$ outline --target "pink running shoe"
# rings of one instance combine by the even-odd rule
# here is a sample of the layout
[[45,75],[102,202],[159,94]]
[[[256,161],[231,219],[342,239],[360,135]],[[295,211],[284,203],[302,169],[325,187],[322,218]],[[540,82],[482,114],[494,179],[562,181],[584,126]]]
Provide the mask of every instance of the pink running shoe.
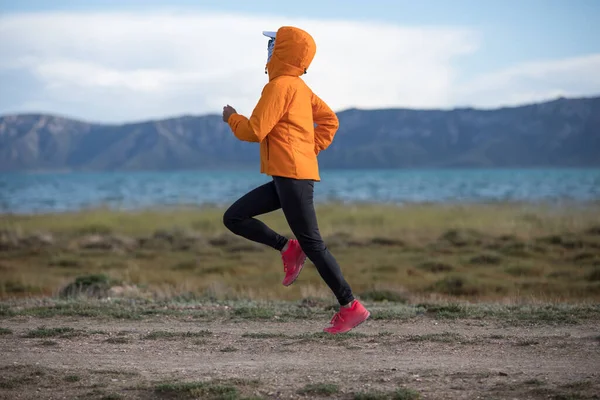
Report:
[[288,243],[288,248],[282,255],[282,260],[283,260],[285,276],[282,282],[284,286],[289,286],[297,279],[303,267],[306,260],[306,256],[297,240],[291,238]]
[[331,326],[324,329],[324,332],[332,334],[339,334],[348,332],[368,319],[371,313],[357,300],[354,300],[353,304],[349,307],[340,307],[340,311],[336,313],[330,322]]

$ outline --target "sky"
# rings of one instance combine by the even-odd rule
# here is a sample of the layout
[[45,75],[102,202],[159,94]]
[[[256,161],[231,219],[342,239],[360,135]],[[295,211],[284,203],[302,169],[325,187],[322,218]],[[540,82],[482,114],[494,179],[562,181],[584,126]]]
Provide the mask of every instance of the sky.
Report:
[[461,107],[496,108],[551,100],[557,97],[600,96],[600,1],[596,0],[419,0],[288,1],[116,0],[0,0],[0,114],[51,113],[94,122],[120,123],[193,114],[220,113],[227,103],[249,116],[269,78],[264,74],[268,42],[261,32],[289,24],[310,32],[317,44],[317,55],[303,79],[336,111],[351,108],[448,108]]

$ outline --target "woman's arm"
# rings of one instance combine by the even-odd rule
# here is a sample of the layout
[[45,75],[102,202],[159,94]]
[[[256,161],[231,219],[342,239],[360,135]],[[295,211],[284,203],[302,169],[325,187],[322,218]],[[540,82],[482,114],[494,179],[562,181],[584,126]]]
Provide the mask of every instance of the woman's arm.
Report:
[[288,107],[288,89],[275,81],[267,84],[264,88],[258,103],[249,119],[237,113],[230,116],[227,121],[235,136],[242,141],[253,142],[262,142],[284,115]]
[[318,155],[320,151],[327,149],[332,142],[335,135],[339,127],[339,121],[336,115],[326,103],[313,93],[312,100],[313,120],[317,125],[315,128],[315,153]]

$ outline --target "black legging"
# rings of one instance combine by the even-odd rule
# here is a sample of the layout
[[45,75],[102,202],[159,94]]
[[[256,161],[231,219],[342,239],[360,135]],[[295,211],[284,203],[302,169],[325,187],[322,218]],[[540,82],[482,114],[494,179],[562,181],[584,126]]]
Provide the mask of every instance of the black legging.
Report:
[[253,217],[274,211],[281,208],[292,231],[306,255],[313,262],[322,278],[332,291],[341,305],[346,305],[354,299],[351,288],[344,278],[337,262],[327,248],[320,235],[313,200],[314,182],[309,180],[299,180],[287,178],[274,177],[272,181],[253,190],[239,199],[225,212],[223,220],[226,227],[235,234],[256,242],[261,243],[281,251],[287,242],[286,238],[275,232],[263,223]]

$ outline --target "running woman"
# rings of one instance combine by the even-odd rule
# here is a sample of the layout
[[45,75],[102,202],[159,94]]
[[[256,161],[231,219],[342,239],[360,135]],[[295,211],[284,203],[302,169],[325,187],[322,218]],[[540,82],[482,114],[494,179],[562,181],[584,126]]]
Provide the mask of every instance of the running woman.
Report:
[[[269,246],[281,253],[284,269],[283,286],[289,286],[298,278],[307,257],[313,262],[322,278],[337,298],[340,308],[324,331],[333,334],[345,333],[362,323],[370,316],[369,311],[354,297],[350,286],[346,281],[336,260],[326,246],[319,231],[313,200],[314,183],[320,181],[317,155],[329,147],[339,126],[338,118],[328,105],[315,94],[300,77],[306,73],[316,53],[316,42],[307,32],[295,27],[283,26],[276,32],[262,32],[269,38],[266,69],[269,79],[250,118],[238,114],[235,109],[228,105],[223,108],[223,119],[239,140],[260,143],[261,173],[271,177],[271,181],[249,192],[238,200],[225,212],[223,220],[226,227],[233,233],[249,240]],[[281,208],[296,239],[283,237],[254,217],[275,211]]]

